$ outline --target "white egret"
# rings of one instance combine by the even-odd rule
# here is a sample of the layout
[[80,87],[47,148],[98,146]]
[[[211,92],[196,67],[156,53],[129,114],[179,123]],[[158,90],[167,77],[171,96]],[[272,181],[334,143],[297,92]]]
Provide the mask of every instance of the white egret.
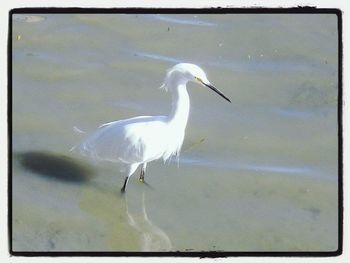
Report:
[[168,70],[162,88],[172,93],[172,108],[169,116],[141,116],[107,123],[100,126],[98,130],[90,135],[80,144],[79,148],[81,153],[97,159],[107,160],[115,162],[120,162],[126,164],[126,177],[121,191],[125,193],[129,178],[141,164],[142,166],[140,177],[140,181],[144,183],[144,179],[147,163],[161,158],[165,161],[172,156],[178,156],[183,143],[190,106],[190,101],[186,86],[188,81],[193,81],[209,88],[217,93],[229,102],[231,102],[222,92],[211,85],[202,69],[197,65],[186,63],[180,63]]

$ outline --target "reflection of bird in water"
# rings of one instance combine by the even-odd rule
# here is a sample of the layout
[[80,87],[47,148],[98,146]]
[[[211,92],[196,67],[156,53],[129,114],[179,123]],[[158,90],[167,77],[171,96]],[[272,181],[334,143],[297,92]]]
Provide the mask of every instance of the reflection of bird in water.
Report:
[[92,157],[95,159],[100,159],[123,163],[126,167],[126,177],[121,192],[125,192],[129,178],[135,172],[139,165],[142,165],[140,177],[140,181],[144,183],[144,179],[147,163],[161,158],[165,161],[172,156],[178,156],[184,139],[185,131],[189,113],[190,102],[188,93],[186,87],[187,81],[193,81],[209,88],[217,93],[229,102],[231,101],[220,91],[210,84],[203,70],[195,64],[181,63],[171,68],[167,73],[164,83],[162,87],[172,93],[172,110],[168,116],[141,116],[128,119],[111,122],[101,125],[99,129],[82,142],[79,148],[81,153]]
[[[138,231],[141,233],[143,239],[142,246],[142,251],[169,251],[172,249],[172,245],[170,239],[162,229],[155,225],[150,220],[147,215],[145,203],[145,194],[146,193],[142,192],[142,209],[138,208],[134,209],[131,207],[135,207],[135,202],[128,201],[128,197],[125,198],[126,202],[126,211],[129,221],[130,226],[134,227]],[[134,200],[139,200],[139,198],[135,198]]]

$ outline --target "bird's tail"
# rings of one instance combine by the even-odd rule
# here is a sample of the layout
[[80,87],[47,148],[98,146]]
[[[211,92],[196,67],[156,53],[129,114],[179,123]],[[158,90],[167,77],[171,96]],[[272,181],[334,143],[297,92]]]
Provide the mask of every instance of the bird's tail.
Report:
[[[76,126],[73,126],[73,131],[78,134],[80,135],[83,134],[87,133]],[[74,146],[70,148],[69,152],[73,152],[77,147],[79,145],[74,145]]]
[[82,134],[87,133],[76,126],[74,126],[73,129],[73,131],[77,133]]

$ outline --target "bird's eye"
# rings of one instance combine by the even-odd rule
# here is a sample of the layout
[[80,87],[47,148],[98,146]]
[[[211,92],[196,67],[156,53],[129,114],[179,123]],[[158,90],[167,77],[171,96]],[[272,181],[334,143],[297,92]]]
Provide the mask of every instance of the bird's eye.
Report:
[[195,78],[196,80],[200,82],[202,82],[202,80],[200,78],[196,77]]

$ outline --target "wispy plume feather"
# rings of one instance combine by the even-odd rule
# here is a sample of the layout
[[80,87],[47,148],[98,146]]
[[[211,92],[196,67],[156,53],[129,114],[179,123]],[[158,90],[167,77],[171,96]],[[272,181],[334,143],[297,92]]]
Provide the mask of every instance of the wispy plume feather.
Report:
[[171,76],[174,71],[176,71],[176,67],[177,66],[173,67],[167,70],[167,72],[163,83],[161,87],[159,88],[165,90],[167,92],[169,90],[169,86],[168,86]]

